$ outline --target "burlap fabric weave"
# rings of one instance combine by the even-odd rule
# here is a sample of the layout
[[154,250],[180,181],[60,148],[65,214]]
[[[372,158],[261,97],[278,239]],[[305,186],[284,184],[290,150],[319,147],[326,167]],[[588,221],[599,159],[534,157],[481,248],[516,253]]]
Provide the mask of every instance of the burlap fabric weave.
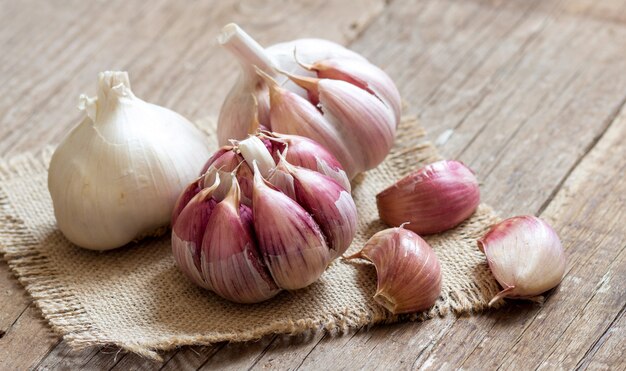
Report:
[[[342,331],[376,323],[430,318],[439,315],[474,312],[484,309],[498,290],[498,285],[490,273],[483,254],[477,249],[475,241],[498,219],[489,207],[482,205],[470,219],[451,231],[426,238],[440,259],[443,277],[442,295],[429,312],[398,317],[391,314],[371,300],[376,288],[375,268],[367,262],[336,260],[315,284],[295,292],[283,292],[269,301],[253,305],[233,304],[195,286],[178,271],[171,254],[169,236],[142,241],[114,251],[98,252],[84,250],[70,244],[57,228],[47,187],[47,166],[52,150],[48,148],[36,154],[27,154],[0,161],[0,252],[50,324],[71,346],[79,348],[96,345],[113,345],[150,357],[158,357],[158,350],[167,350],[181,345],[253,340],[272,333],[297,333],[307,331]],[[359,176],[352,186],[359,214],[358,233],[348,253],[356,252],[371,235],[385,227],[378,219],[374,195],[400,177],[420,166],[440,159],[432,144],[424,142],[424,132],[415,119],[405,118],[399,128],[397,144],[385,162],[377,168]],[[210,133],[214,130],[208,120],[201,125]]]

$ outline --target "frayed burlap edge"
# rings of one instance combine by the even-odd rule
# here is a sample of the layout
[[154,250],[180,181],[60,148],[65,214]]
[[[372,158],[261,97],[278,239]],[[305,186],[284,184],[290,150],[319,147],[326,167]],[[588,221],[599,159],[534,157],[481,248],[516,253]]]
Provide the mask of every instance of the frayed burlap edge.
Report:
[[[95,346],[115,346],[151,359],[160,360],[159,351],[167,351],[184,345],[208,345],[225,341],[255,341],[272,334],[296,335],[309,332],[324,331],[332,334],[343,333],[366,326],[395,323],[401,321],[417,321],[445,315],[451,312],[458,315],[476,313],[491,308],[498,308],[503,304],[502,300],[490,307],[487,302],[476,296],[468,296],[468,290],[461,290],[444,293],[436,305],[426,312],[403,315],[394,315],[382,309],[366,314],[351,313],[347,310],[342,315],[333,315],[323,318],[292,321],[278,320],[250,331],[215,336],[209,335],[179,336],[175,338],[159,339],[152,344],[146,343],[120,342],[109,338],[104,331],[98,328],[74,293],[65,286],[46,255],[38,249],[39,243],[23,221],[16,217],[17,213],[8,201],[8,197],[0,182],[0,252],[12,272],[31,297],[54,332],[61,336],[69,346],[77,350]],[[46,166],[53,151],[53,147],[47,147],[36,153],[25,153],[0,162],[0,181],[23,175],[48,171]],[[425,136],[424,130],[420,127],[398,139],[395,148],[389,156],[389,161],[406,161],[406,156],[413,152],[420,153],[422,158],[427,157],[431,162],[441,159],[435,147],[429,142],[420,142]],[[499,219],[490,207],[482,204],[477,212],[486,216],[485,223],[495,224]],[[401,125],[416,121],[415,118],[404,118]],[[474,282],[475,289],[480,291],[481,287]],[[211,130],[203,127],[205,132],[212,134]]]

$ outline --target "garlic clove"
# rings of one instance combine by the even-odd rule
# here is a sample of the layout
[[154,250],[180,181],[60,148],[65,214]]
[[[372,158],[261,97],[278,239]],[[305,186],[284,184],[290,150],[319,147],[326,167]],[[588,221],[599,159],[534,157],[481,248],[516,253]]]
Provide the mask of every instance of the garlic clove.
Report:
[[213,192],[216,190],[220,183],[219,178],[215,178],[215,182],[212,186],[202,190],[189,201],[180,213],[172,227],[172,249],[175,261],[185,275],[198,285],[207,288],[211,288],[202,276],[201,271],[201,248],[206,226],[210,216],[216,205],[216,201],[211,197]]
[[349,193],[338,183],[331,178],[312,170],[292,166],[282,160],[289,172],[293,176],[296,199],[311,215],[320,227],[326,238],[327,243],[331,250],[331,260],[345,252],[350,245],[356,233],[357,211],[356,206]]
[[374,299],[388,310],[395,314],[415,312],[428,309],[434,305],[441,292],[441,268],[437,257],[432,248],[419,236],[411,231],[405,229],[402,227],[386,229],[375,234],[368,240],[361,251],[346,259],[361,258],[371,261],[375,265],[377,274],[377,289]]
[[551,226],[541,219],[534,216],[517,216],[503,221],[494,226],[487,234],[478,241],[478,248],[485,253],[490,268],[494,276],[504,289],[490,301],[490,305],[503,298],[517,298],[522,299],[533,298],[558,285],[565,274],[566,262],[565,254],[558,236]]
[[[348,150],[352,155],[353,161],[359,164],[361,169],[370,169],[382,162],[392,147],[395,137],[395,131],[396,123],[393,112],[380,100],[375,96],[364,90],[352,84],[340,80],[320,79],[319,84],[319,96],[321,109],[324,113],[324,117],[340,130],[343,137],[354,136],[353,140],[345,142]],[[347,173],[351,176],[350,170],[346,168]]]
[[398,226],[406,222],[411,222],[405,227],[419,234],[430,234],[444,231],[456,226],[473,214],[480,202],[480,194],[478,182],[472,171],[460,162],[445,160],[432,163],[417,171],[406,176],[393,185],[378,194],[376,198],[380,218],[386,223],[393,226]]
[[393,111],[397,122],[399,121],[401,114],[401,97],[397,88],[391,79],[386,73],[376,66],[366,61],[349,58],[334,58],[321,60],[309,65],[300,63],[301,65],[308,70],[316,72],[318,78],[338,80],[342,80],[366,90],[375,95],[385,102]]
[[[334,128],[338,131],[337,137],[344,138],[352,136],[352,140],[345,141],[343,150],[348,152],[338,154],[334,152],[334,148],[329,148],[337,157],[350,177],[356,175],[356,169],[370,169],[382,162],[392,147],[395,136],[396,120],[392,110],[375,95],[357,86],[341,80],[306,78],[288,74],[289,79],[307,90],[310,95],[309,99],[319,101],[318,106],[323,113],[324,119]],[[362,150],[367,147],[367,151]]]
[[240,204],[240,190],[236,177],[232,176],[231,186],[227,196],[215,206],[210,216],[203,239],[201,254],[202,270],[213,291],[224,298],[239,303],[254,303],[269,299],[277,294],[280,290],[274,282],[269,272],[263,263],[254,241],[252,216],[251,211],[247,206]]
[[331,260],[330,253],[320,229],[313,219],[298,203],[266,183],[254,161],[254,178],[252,198],[254,227],[262,256],[274,280],[278,286],[289,290],[299,289],[308,286],[319,278]]

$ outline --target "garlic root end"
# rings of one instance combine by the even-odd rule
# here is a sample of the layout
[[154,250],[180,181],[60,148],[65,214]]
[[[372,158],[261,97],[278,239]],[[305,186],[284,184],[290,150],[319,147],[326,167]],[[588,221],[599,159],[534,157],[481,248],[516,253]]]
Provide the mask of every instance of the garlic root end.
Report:
[[493,297],[488,304],[489,308],[490,307],[496,302],[499,300],[509,296],[510,292],[515,289],[515,286],[508,286],[508,287],[496,294],[497,295]]
[[374,296],[374,300],[382,306],[389,311],[394,314],[396,314],[396,308],[397,306],[395,302],[382,291],[377,291]]

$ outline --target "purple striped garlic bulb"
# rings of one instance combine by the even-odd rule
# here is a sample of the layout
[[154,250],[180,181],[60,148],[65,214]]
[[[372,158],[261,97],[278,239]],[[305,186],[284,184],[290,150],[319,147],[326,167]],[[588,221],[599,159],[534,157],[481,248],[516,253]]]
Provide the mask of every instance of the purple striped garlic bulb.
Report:
[[234,23],[224,27],[218,39],[219,43],[235,56],[242,67],[242,74],[226,98],[221,110],[218,122],[218,137],[220,144],[225,145],[231,139],[242,139],[256,132],[253,118],[258,117],[262,126],[269,130],[311,138],[329,150],[337,158],[351,180],[356,174],[375,167],[382,162],[392,147],[401,112],[401,98],[395,85],[387,74],[358,54],[330,41],[317,39],[301,39],[278,44],[264,48]]
[[302,137],[263,133],[221,148],[209,160],[201,177],[190,184],[180,196],[174,209],[172,219],[172,250],[177,265],[190,280],[228,300],[241,303],[255,303],[271,298],[283,289],[294,290],[306,287],[316,281],[335,258],[347,250],[356,232],[356,207],[349,191],[349,181],[337,161],[317,143]]

